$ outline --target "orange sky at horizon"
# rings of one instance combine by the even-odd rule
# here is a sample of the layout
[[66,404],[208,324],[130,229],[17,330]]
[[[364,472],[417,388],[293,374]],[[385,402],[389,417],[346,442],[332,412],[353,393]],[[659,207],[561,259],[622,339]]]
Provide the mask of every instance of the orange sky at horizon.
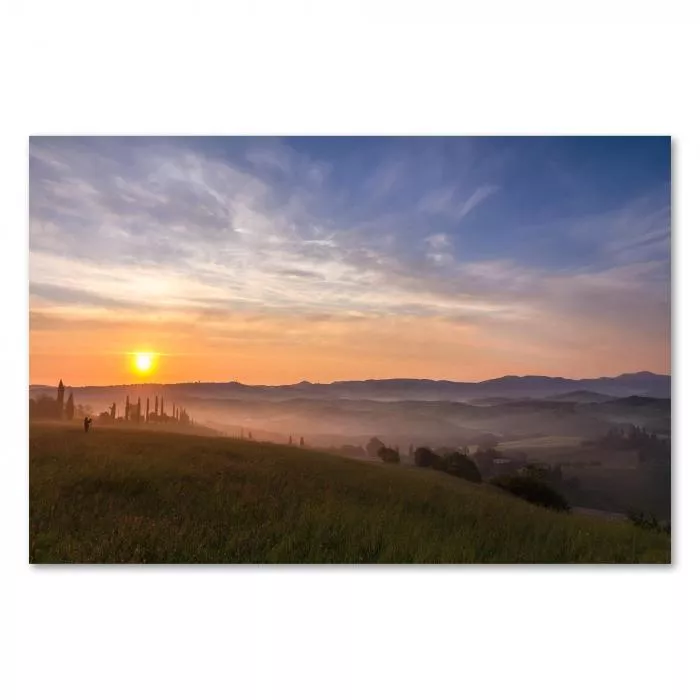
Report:
[[[60,378],[70,386],[131,384],[145,382],[161,383],[238,381],[247,384],[292,384],[303,380],[326,383],[333,381],[390,378],[418,378],[478,381],[501,376],[531,374],[580,378],[606,376],[644,370],[667,374],[671,368],[654,361],[656,352],[647,343],[627,352],[615,346],[615,337],[599,332],[596,346],[604,352],[591,353],[589,348],[572,349],[559,357],[544,353],[538,343],[519,340],[515,348],[499,333],[440,319],[339,319],[320,321],[281,319],[231,321],[231,334],[223,335],[221,329],[198,329],[195,321],[159,323],[102,318],[91,329],[89,320],[62,319],[34,312],[30,333],[30,383],[54,385]],[[132,353],[153,352],[156,360],[153,371],[144,376],[134,370]]]
[[[670,202],[670,140],[665,138],[557,139],[425,138],[368,139],[31,137],[29,147],[29,234],[30,382],[36,384],[101,385],[143,382],[130,363],[133,352],[154,352],[159,358],[148,380],[165,383],[207,381],[277,384],[400,377],[476,381],[507,375],[543,375],[576,378],[607,376],[644,370],[668,374],[671,365]],[[560,164],[551,171],[542,165],[552,159]]]

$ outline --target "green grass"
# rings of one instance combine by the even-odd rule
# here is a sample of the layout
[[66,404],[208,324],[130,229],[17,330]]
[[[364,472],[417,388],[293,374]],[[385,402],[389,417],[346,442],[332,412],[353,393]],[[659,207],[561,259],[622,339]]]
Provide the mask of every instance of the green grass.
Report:
[[274,563],[553,562],[670,562],[670,537],[645,531],[626,523],[612,522],[588,516],[554,513],[516,499],[485,484],[476,485],[439,473],[407,466],[367,463],[298,448],[217,438],[127,429],[97,428],[86,434],[74,427],[32,426],[30,430],[30,562]]

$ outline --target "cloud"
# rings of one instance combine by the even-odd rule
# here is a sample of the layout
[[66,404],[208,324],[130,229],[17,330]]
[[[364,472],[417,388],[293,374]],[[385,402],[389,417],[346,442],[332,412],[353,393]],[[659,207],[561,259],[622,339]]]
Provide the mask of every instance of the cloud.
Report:
[[459,210],[457,215],[459,219],[463,218],[478,205],[490,196],[498,191],[499,187],[488,185],[478,187],[470,197],[466,201]]
[[440,250],[450,248],[452,244],[450,240],[448,235],[443,233],[433,234],[425,238],[425,241],[431,249]]
[[[670,210],[663,198],[629,201],[612,211],[549,221],[547,225],[514,227],[504,252],[476,256],[470,237],[468,246],[459,222],[499,189],[495,185],[457,186],[437,168],[430,171],[439,184],[411,198],[358,223],[333,215],[329,204],[344,200],[330,182],[333,168],[276,141],[254,142],[230,158],[180,141],[33,139],[30,145],[30,278],[33,310],[47,320],[123,322],[122,312],[134,319],[161,318],[190,330],[195,321],[199,332],[220,339],[235,336],[243,328],[253,343],[250,326],[240,326],[239,316],[254,312],[266,318],[311,319],[292,337],[311,339],[313,323],[341,323],[359,333],[359,319],[403,319],[408,323],[443,323],[487,337],[513,358],[524,345],[547,356],[604,338],[610,348],[626,337],[643,342],[644,337],[662,338],[668,327]],[[514,245],[550,238],[591,252],[579,262],[573,254],[562,266],[513,256]],[[376,166],[376,194],[389,197],[409,190],[410,166],[391,158]],[[444,215],[438,233],[416,214]]]

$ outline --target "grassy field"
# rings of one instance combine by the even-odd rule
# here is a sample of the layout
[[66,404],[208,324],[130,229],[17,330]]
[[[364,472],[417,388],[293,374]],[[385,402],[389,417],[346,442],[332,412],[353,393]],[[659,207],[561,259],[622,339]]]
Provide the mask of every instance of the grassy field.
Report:
[[217,438],[117,428],[98,428],[85,435],[78,427],[36,426],[30,427],[30,562],[271,563],[459,563],[670,562],[670,537],[589,516],[554,513],[520,501],[489,486],[471,484],[441,473],[400,465],[376,465],[298,448]]

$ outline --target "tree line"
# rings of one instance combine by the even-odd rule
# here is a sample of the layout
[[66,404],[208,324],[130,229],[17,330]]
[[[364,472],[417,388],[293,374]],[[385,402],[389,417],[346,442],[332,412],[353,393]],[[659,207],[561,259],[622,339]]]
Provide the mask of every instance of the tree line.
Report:
[[[154,408],[151,412],[151,398],[147,398],[144,407],[140,396],[134,403],[127,395],[122,412],[120,412],[116,402],[112,403],[108,410],[101,412],[97,417],[97,421],[102,424],[124,422],[137,423],[173,423],[181,425],[193,425],[194,421],[185,408],[172,401],[170,410],[166,410],[166,402],[164,397],[156,395],[153,404]],[[64,420],[71,421],[77,418],[82,418],[91,415],[89,407],[75,404],[73,392],[69,392],[67,400],[65,399],[66,387],[60,379],[57,389],[56,398],[43,394],[36,398],[29,398],[29,414],[30,420]]]

